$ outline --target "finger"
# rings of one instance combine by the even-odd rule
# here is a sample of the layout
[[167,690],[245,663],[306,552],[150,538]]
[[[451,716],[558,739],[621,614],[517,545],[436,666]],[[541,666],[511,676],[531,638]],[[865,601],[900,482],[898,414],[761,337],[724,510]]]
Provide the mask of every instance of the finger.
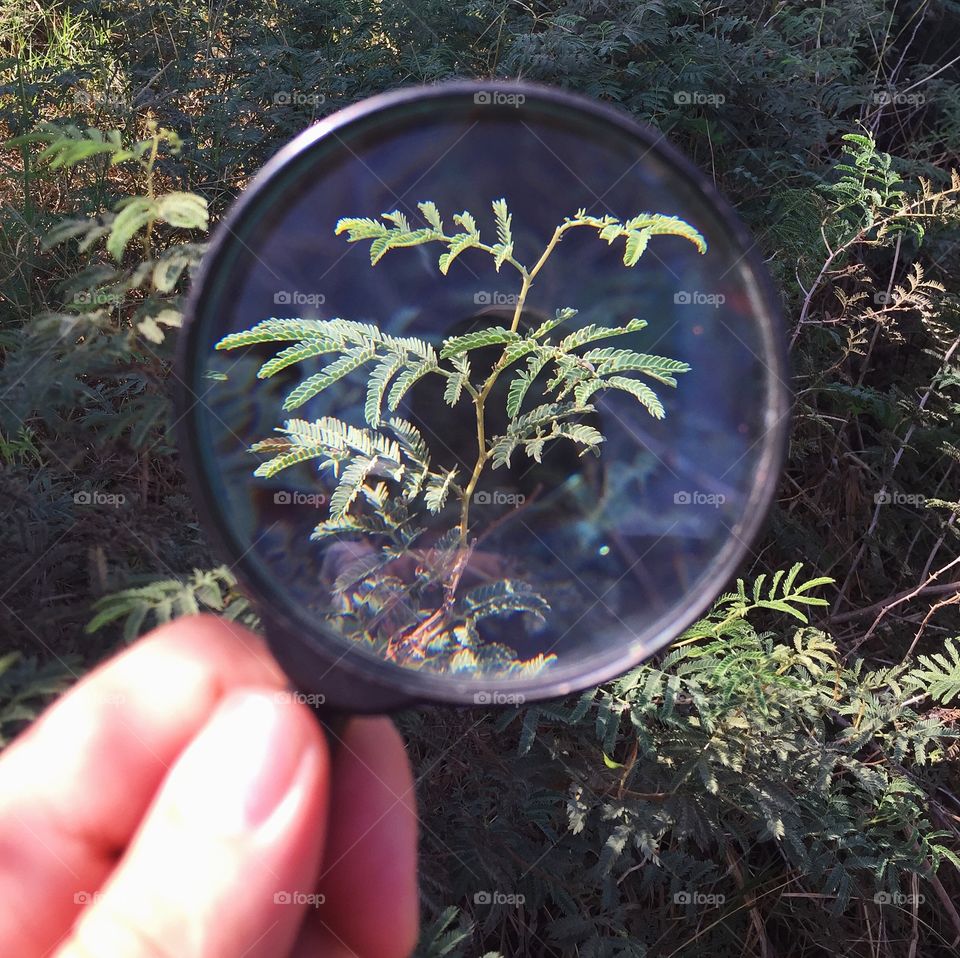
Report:
[[243,690],[232,693],[175,763],[125,856],[93,904],[84,912],[57,958],[175,958],[274,958],[289,954],[315,883],[327,817],[329,770],[326,740],[313,714],[302,705],[279,701],[274,691]]
[[334,748],[330,820],[323,870],[318,887],[324,902],[308,913],[296,954],[297,958],[358,955],[362,958],[405,958],[414,950],[418,932],[418,901],[416,871],[417,825],[413,776],[400,735],[388,719],[353,719]]
[[98,888],[129,841],[172,762],[205,723],[224,694],[235,687],[254,685],[282,688],[285,679],[258,637],[238,626],[207,616],[186,618],[159,629],[80,681],[0,757],[0,902],[0,954],[47,954],[74,921],[84,896]]

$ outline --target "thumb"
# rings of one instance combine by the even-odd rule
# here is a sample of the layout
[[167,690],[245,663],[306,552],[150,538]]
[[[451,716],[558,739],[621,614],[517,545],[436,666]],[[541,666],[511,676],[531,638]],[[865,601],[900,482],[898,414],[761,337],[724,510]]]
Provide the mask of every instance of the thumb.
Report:
[[319,869],[328,805],[328,757],[325,739],[316,720],[304,706],[283,701],[284,693],[246,689],[227,695],[206,725],[175,762],[131,844],[111,878],[78,920],[57,958],[241,958],[279,958],[291,951]]

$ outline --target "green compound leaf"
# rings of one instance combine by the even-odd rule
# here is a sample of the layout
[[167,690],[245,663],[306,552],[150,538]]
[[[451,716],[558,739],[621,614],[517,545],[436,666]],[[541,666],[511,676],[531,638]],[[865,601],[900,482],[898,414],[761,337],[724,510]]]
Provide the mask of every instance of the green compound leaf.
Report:
[[410,225],[405,215],[398,210],[391,211],[393,212],[381,214],[381,218],[386,221],[394,224],[399,231],[403,233],[410,233]]
[[398,438],[403,452],[418,465],[425,468],[429,465],[430,455],[427,445],[419,429],[408,421],[399,417],[392,417],[387,425]]
[[461,601],[465,613],[475,620],[517,612],[525,612],[533,615],[542,622],[550,609],[549,603],[527,583],[520,580],[504,579],[493,583],[477,587],[468,592]]
[[427,508],[433,514],[438,513],[443,507],[451,489],[455,488],[454,479],[458,470],[454,468],[442,475],[430,475],[424,497]]
[[521,338],[519,334],[499,326],[475,331],[461,336],[450,338],[444,341],[440,354],[441,358],[449,358],[461,355],[473,349],[489,346],[514,342]]
[[264,342],[275,342],[322,338],[327,340],[325,326],[330,324],[317,320],[269,318],[257,324],[250,329],[226,335],[214,347],[219,350],[227,350]]
[[453,364],[456,368],[456,372],[449,375],[444,394],[444,401],[451,406],[455,406],[459,401],[465,385],[469,383],[470,373],[470,365],[468,360],[459,356],[452,359]]
[[431,201],[427,201],[418,203],[418,207],[427,223],[439,233],[443,233],[443,225],[437,206]]
[[375,368],[368,381],[365,409],[365,419],[374,429],[381,424],[381,412],[385,394],[391,379],[404,366],[404,358],[394,354],[385,359]]
[[362,486],[375,467],[377,462],[376,458],[357,457],[344,469],[337,487],[329,500],[330,518],[337,519],[342,518],[358,495]]
[[593,407],[567,403],[543,403],[511,422],[506,434],[492,438],[489,452],[494,470],[504,465],[509,467],[513,451],[521,444],[532,443],[531,452],[538,455],[543,443],[559,435],[554,431],[552,435],[543,433],[543,429],[550,427],[557,427],[562,419],[571,416],[593,411]]
[[512,214],[508,214],[507,205],[505,199],[493,200],[492,207],[496,218],[498,242],[493,248],[495,267],[497,273],[505,261],[511,258],[513,253],[513,242],[511,230]]
[[463,228],[465,232],[479,235],[479,231],[475,219],[472,214],[467,211],[453,215],[453,221]]
[[332,340],[319,337],[304,340],[282,350],[275,356],[262,365],[257,375],[260,379],[267,378],[292,365],[305,360],[341,350],[341,343]]
[[647,247],[651,234],[649,229],[637,231],[631,231],[627,235],[623,260],[624,265],[633,267]]
[[376,357],[376,351],[371,347],[362,347],[349,350],[339,359],[329,365],[319,372],[311,376],[293,390],[282,405],[285,410],[295,409],[322,391]]
[[172,226],[187,229],[207,229],[209,219],[206,199],[195,194],[186,192],[171,192],[157,198],[155,208],[156,217]]
[[557,326],[572,318],[578,314],[578,310],[568,307],[556,309],[556,314],[554,318],[546,320],[543,324],[530,334],[529,339],[538,339],[554,329]]
[[438,263],[440,271],[443,275],[447,275],[450,266],[457,257],[467,249],[478,247],[480,243],[479,233],[460,233],[451,238],[448,251],[440,255]]
[[421,245],[436,238],[434,231],[430,229],[423,229],[412,231],[398,230],[389,231],[372,242],[370,249],[370,257],[371,265],[376,265],[385,253],[392,249]]
[[566,352],[586,344],[600,339],[624,335],[644,329],[648,325],[646,321],[634,318],[629,321],[625,326],[612,328],[590,324],[568,335],[559,343],[558,347],[561,351]]
[[595,364],[597,374],[603,376],[611,373],[629,371],[640,372],[668,385],[676,386],[676,380],[673,374],[687,372],[691,369],[687,363],[661,356],[637,353],[632,351],[610,348],[602,348],[588,351],[580,356],[584,361]]
[[514,420],[518,414],[524,398],[530,386],[543,369],[549,359],[549,354],[542,353],[528,358],[526,371],[518,375],[511,383],[509,388],[506,408],[509,417]]
[[417,364],[408,366],[395,380],[389,392],[387,403],[390,410],[395,412],[407,391],[420,379],[431,372],[439,372],[438,363],[433,359],[427,359]]
[[143,197],[135,197],[122,208],[113,221],[112,227],[107,244],[107,250],[118,262],[122,260],[125,249],[134,236],[156,215],[156,201]]
[[644,384],[636,380],[620,376],[613,376],[603,381],[603,388],[615,388],[633,395],[637,400],[641,402],[654,418],[661,419],[665,417],[665,409],[653,390]]
[[348,233],[347,241],[351,243],[363,240],[378,238],[388,232],[388,227],[375,219],[365,218],[342,218],[336,223],[335,235],[339,235],[344,232]]
[[595,427],[588,424],[578,423],[565,423],[557,426],[554,435],[572,440],[587,447],[581,454],[588,452],[598,453],[600,444],[606,440],[603,436]]
[[651,235],[673,235],[684,238],[693,243],[701,254],[705,253],[707,249],[706,241],[700,232],[679,217],[660,214],[642,214],[627,221],[623,227],[628,231],[640,231],[647,232]]
[[496,218],[497,232],[499,242],[503,247],[512,246],[513,242],[511,230],[512,218],[512,214],[508,213],[506,201],[503,197],[492,202],[492,207]]
[[[442,238],[442,233],[432,226],[428,228],[412,229],[405,215],[397,209],[389,213],[380,214],[385,223],[370,218],[340,218],[335,229],[335,235],[346,232],[350,243],[366,240],[373,240],[370,249],[371,265],[375,265],[389,249],[416,246]],[[433,206],[431,214],[437,211]]]

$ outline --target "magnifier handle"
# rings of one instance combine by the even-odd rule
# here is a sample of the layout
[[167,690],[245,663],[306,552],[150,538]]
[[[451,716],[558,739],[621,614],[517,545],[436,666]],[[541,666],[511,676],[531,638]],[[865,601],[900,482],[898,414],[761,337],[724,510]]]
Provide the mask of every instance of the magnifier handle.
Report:
[[335,753],[341,746],[350,718],[348,714],[340,712],[332,712],[314,707],[314,713],[326,737],[331,754]]

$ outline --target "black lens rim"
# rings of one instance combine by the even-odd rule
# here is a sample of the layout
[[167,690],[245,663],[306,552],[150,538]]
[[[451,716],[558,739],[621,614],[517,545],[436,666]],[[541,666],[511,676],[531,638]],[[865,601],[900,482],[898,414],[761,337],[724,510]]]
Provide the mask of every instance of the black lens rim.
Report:
[[[669,643],[707,610],[748,554],[772,506],[787,449],[791,405],[785,325],[780,304],[768,272],[744,224],[710,180],[657,131],[616,108],[558,88],[526,82],[455,81],[432,85],[401,88],[352,104],[303,131],[264,166],[218,224],[187,297],[174,365],[175,432],[190,493],[214,547],[258,606],[273,651],[301,691],[323,694],[331,707],[361,712],[385,711],[418,703],[509,705],[561,697],[600,684],[629,670]],[[239,543],[203,474],[199,424],[202,405],[191,385],[201,383],[197,368],[203,359],[196,348],[213,279],[226,256],[244,218],[251,215],[279,178],[321,142],[348,126],[417,101],[474,96],[479,93],[540,99],[613,125],[663,161],[700,194],[739,248],[769,321],[761,323],[769,402],[763,454],[743,515],[741,534],[732,536],[712,562],[697,594],[689,594],[670,622],[645,635],[643,647],[625,642],[609,660],[571,678],[551,679],[549,670],[531,679],[483,677],[466,681],[425,671],[404,670],[364,654],[342,649],[343,642],[314,629],[315,640],[304,634],[304,623],[287,613],[271,594],[243,543]]]

